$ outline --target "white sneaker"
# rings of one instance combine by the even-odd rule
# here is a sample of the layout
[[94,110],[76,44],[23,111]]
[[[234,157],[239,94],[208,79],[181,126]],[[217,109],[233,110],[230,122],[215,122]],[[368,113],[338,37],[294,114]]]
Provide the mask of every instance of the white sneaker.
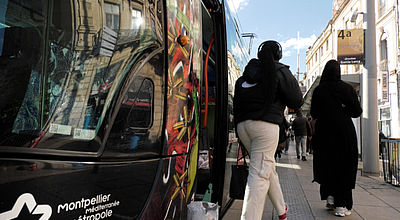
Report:
[[327,199],[326,208],[330,209],[328,210],[333,210],[335,209],[334,202],[334,197],[332,196],[328,196]]
[[337,216],[343,217],[351,215],[351,211],[344,207],[336,207],[335,213],[333,213]]

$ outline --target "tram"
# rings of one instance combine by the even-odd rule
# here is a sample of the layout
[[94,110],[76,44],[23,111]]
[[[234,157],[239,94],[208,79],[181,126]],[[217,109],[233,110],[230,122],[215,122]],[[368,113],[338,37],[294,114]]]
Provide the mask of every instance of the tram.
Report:
[[[227,204],[228,167],[227,154],[228,143],[234,139],[232,121],[232,108],[233,86],[248,58],[237,20],[225,1],[215,0],[1,0],[0,6],[0,219],[97,219],[185,219],[187,214],[187,204],[194,200],[199,200],[211,189],[211,200],[223,207]],[[199,154],[206,155],[207,164],[199,168]]]

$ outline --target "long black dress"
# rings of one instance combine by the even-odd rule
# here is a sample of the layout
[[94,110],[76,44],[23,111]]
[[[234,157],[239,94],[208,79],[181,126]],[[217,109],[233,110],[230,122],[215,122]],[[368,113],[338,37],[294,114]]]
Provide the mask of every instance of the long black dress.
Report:
[[[357,173],[358,157],[357,138],[355,129],[351,118],[355,118],[361,116],[362,110],[357,95],[352,86],[340,80],[340,67],[335,68],[325,68],[320,83],[316,88],[313,93],[311,105],[311,116],[316,119],[315,130],[315,136],[313,136],[313,162],[314,180],[320,184],[322,188],[329,189],[335,191],[351,191],[355,186],[356,177]],[[321,199],[325,199],[330,194],[325,194],[321,190]],[[338,65],[335,60],[332,65]]]

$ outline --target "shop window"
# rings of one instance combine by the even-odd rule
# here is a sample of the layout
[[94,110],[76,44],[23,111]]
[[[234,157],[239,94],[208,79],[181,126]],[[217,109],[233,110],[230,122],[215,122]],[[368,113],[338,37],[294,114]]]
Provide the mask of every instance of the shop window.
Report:
[[390,137],[391,135],[391,121],[389,120],[378,121],[379,126],[379,130],[383,132],[382,133],[387,137]]

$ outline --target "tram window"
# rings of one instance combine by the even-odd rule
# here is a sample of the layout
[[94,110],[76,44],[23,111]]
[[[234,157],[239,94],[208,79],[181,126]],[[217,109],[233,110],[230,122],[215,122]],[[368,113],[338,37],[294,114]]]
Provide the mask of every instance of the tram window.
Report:
[[[39,98],[38,94],[41,67],[43,44],[45,17],[44,2],[36,0],[34,1],[0,1],[0,73],[1,77],[0,96],[0,142],[8,142],[6,144],[21,145],[30,140],[35,134],[38,127],[38,110]],[[21,130],[20,134],[18,138],[13,132]],[[29,109],[22,113],[21,109]],[[29,117],[23,117],[29,112]]]
[[161,56],[156,56],[146,63],[134,77],[122,97],[122,100],[117,115],[114,120],[110,134],[106,144],[105,152],[105,156],[116,156],[120,157],[129,156],[129,157],[137,155],[144,156],[158,155],[161,147],[160,141],[162,122],[162,117],[163,99],[161,86],[163,78],[162,71],[163,61]]
[[153,84],[150,79],[145,79],[142,83],[138,92],[135,98],[130,112],[128,118],[128,122],[130,127],[146,128],[149,128],[151,124],[152,114],[152,108]]
[[153,83],[149,78],[137,77],[130,85],[123,99],[112,129],[110,135],[108,143],[108,150],[123,153],[135,152],[138,146],[145,144],[148,135],[148,131],[151,124],[153,111],[153,98],[154,94]]
[[[143,21],[158,18],[149,11],[154,9],[145,7],[142,1],[133,2],[126,0],[84,1],[80,4],[75,4],[71,1],[47,0],[0,0],[0,75],[3,79],[0,83],[0,150],[5,146],[12,147],[25,147],[33,150],[42,149],[94,152],[98,150],[98,146],[92,147],[86,145],[97,136],[101,136],[106,129],[100,129],[108,119],[108,114],[113,106],[126,75],[137,62],[137,57],[150,45],[160,45],[163,28],[159,26],[160,36],[147,37],[151,33],[151,24]],[[158,114],[141,112],[131,113],[144,120],[135,122],[129,127],[146,127],[154,137],[159,137],[160,130],[154,133],[153,118],[163,118]],[[140,74],[145,78],[149,78],[156,88],[160,88],[163,71],[161,70],[147,77],[145,72]],[[114,38],[104,34],[105,25],[116,31],[117,37],[110,32]],[[162,113],[160,101],[156,101],[157,108],[152,110]],[[163,59],[159,59],[158,64],[163,67]],[[162,97],[161,91],[152,97]],[[106,38],[111,41],[107,44],[102,43]],[[83,142],[78,148],[76,142]],[[155,74],[161,75],[156,79]],[[161,20],[155,24],[162,24]]]

